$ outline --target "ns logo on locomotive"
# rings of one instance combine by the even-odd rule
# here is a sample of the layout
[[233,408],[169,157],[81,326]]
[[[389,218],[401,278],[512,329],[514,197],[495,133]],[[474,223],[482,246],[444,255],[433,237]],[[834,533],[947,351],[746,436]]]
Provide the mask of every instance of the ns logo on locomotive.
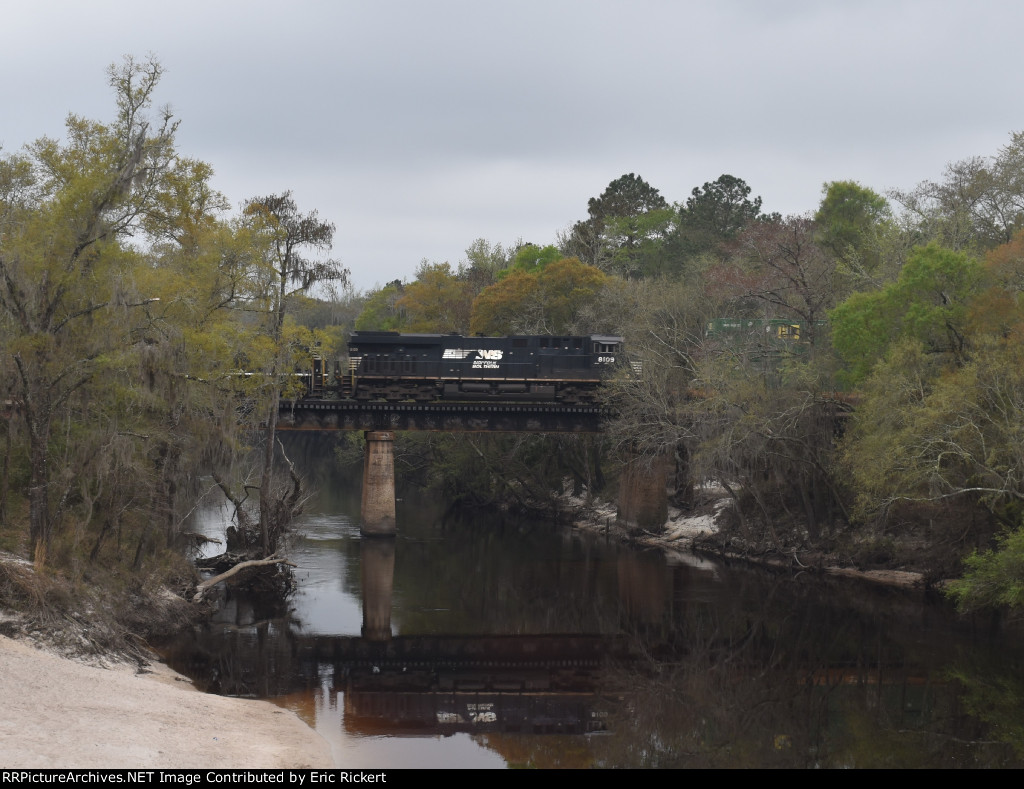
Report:
[[598,403],[601,383],[620,363],[622,338],[610,335],[473,337],[433,334],[401,334],[397,332],[355,331],[350,338],[347,367],[335,363],[334,386],[330,386],[322,361],[315,360],[309,395],[315,397],[339,397],[344,399],[430,402],[442,400],[536,400],[569,403]]

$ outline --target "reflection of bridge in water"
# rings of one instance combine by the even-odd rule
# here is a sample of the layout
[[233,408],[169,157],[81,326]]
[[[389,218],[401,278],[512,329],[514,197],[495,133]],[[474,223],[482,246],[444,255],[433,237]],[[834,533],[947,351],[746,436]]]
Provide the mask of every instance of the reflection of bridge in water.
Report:
[[593,635],[456,636],[441,635],[399,636],[383,642],[355,636],[304,636],[294,633],[270,635],[271,623],[256,625],[256,644],[252,643],[253,632],[229,627],[186,659],[192,676],[211,677],[207,689],[229,696],[282,696],[316,687],[323,688],[332,707],[339,693],[344,694],[345,728],[357,732],[414,730],[426,733],[445,734],[455,732],[583,733],[605,730],[610,702],[601,691],[603,670],[611,665],[622,666],[636,661],[624,637]]
[[630,659],[623,638],[575,635],[545,635],[541,636],[405,636],[383,643],[354,638],[314,638],[297,646],[322,670],[329,664],[334,677],[329,693],[344,692],[346,730],[357,731],[386,730],[416,730],[437,733],[498,731],[532,733],[582,733],[606,730],[608,703],[600,691],[600,672],[612,659],[618,664]]
[[[492,576],[492,584],[459,583],[456,592],[413,603],[406,595],[432,581],[417,571],[440,550],[442,540],[366,539],[355,542],[343,563],[346,595],[362,602],[343,616],[345,636],[303,633],[303,623],[287,617],[283,606],[263,607],[258,599],[232,595],[207,639],[170,661],[206,688],[233,695],[273,697],[325,731],[363,735],[434,737],[457,733],[493,735],[486,748],[520,747],[530,739],[505,736],[609,733],[592,747],[608,750],[655,735],[690,747],[697,731],[713,750],[723,750],[761,730],[795,744],[825,742],[848,711],[882,710],[881,718],[903,727],[928,726],[948,710],[937,690],[948,677],[914,651],[915,636],[894,642],[871,600],[857,593],[858,609],[843,613],[841,630],[828,627],[837,610],[813,591],[785,583],[731,583],[727,609],[706,583],[714,570],[658,572],[661,564],[630,553],[616,558],[614,567],[588,566],[573,574],[579,556],[555,570],[567,594],[559,598],[541,583],[530,596],[573,612],[567,617],[508,616],[519,609],[518,597],[509,606],[477,607],[482,588],[500,588],[520,577],[520,569],[478,562],[478,551],[458,558],[456,578],[476,569]],[[560,739],[543,736],[524,748],[563,748]],[[392,635],[391,598],[402,621],[400,634]],[[337,628],[336,622],[311,615],[307,626]],[[468,613],[437,618],[424,612],[456,610],[464,604]],[[584,616],[590,594],[602,613],[594,619]],[[771,750],[774,758],[791,752]]]
[[344,694],[345,728],[353,732],[407,731],[440,734],[459,732],[583,733],[606,730],[610,702],[600,690],[605,669],[634,664],[639,654],[626,636],[594,634],[486,635],[392,635],[391,616],[396,544],[394,539],[364,538],[360,543],[363,624],[359,636],[302,635],[286,619],[264,619],[249,625],[223,624],[220,631],[210,631],[210,639],[184,659],[192,676],[209,678],[207,689],[223,694],[241,696],[281,696],[320,686],[334,707],[339,693]]

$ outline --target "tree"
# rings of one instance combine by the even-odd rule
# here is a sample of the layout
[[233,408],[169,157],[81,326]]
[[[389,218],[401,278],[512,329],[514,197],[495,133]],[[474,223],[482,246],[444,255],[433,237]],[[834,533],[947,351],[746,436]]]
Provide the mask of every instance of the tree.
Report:
[[1024,328],[1024,230],[1017,233],[1011,241],[988,252],[984,259],[983,289],[972,301],[967,319],[969,332],[987,334],[1004,337],[1019,336]]
[[693,189],[685,207],[680,209],[679,220],[673,240],[673,254],[690,257],[706,252],[717,250],[724,244],[733,240],[746,228],[755,222],[765,219],[761,213],[762,197],[749,198],[751,189],[744,180],[724,173],[713,182],[707,182],[701,187]]
[[998,608],[1004,606],[1017,609],[1024,608],[1024,527],[1002,536],[999,540],[997,549],[980,552],[976,551],[965,559],[966,575],[951,583],[948,592],[956,601],[960,611],[969,611],[984,607]]
[[550,264],[562,259],[564,256],[556,246],[548,245],[542,248],[534,244],[526,243],[518,248],[512,258],[512,262],[510,267],[499,273],[498,278],[500,279],[512,272],[522,272],[530,274],[537,274]]
[[1018,300],[1024,297],[1024,231],[1019,231],[1009,242],[993,249],[985,256],[985,269],[995,284]]
[[947,165],[943,179],[937,182],[925,181],[910,191],[893,190],[890,196],[903,208],[903,220],[919,244],[934,241],[955,250],[964,250],[978,254],[1010,240],[1015,232],[1024,228],[1024,131],[1011,134],[1011,141],[993,157],[974,156]]
[[469,327],[471,306],[474,293],[469,281],[453,272],[449,263],[430,263],[424,260],[417,270],[416,280],[405,286],[403,295],[395,305],[407,315],[405,329],[416,332],[453,333],[465,333]]
[[[702,292],[694,313],[712,308],[687,348],[688,397],[677,395],[675,422],[686,427],[686,450],[697,479],[719,479],[733,498],[736,523],[746,541],[779,549],[809,541],[815,544],[845,520],[842,492],[831,470],[835,430],[833,386],[824,323],[836,295],[835,260],[816,241],[815,224],[809,217],[791,217],[785,220],[752,222],[729,244],[730,259],[717,262],[706,258],[699,279]],[[714,319],[726,317],[741,330],[716,331]],[[797,323],[797,334],[788,332]]]
[[559,334],[593,329],[580,325],[580,319],[597,300],[610,278],[602,272],[573,258],[567,258],[547,266],[536,274],[514,271],[496,284],[484,289],[473,302],[470,328],[471,332],[491,335],[544,333]]
[[106,353],[131,341],[132,313],[149,302],[145,294],[134,293],[130,277],[139,257],[122,242],[144,229],[166,189],[168,177],[178,166],[173,144],[177,124],[167,110],[152,121],[147,114],[163,69],[154,59],[139,62],[127,57],[121,66],[110,66],[107,77],[116,97],[117,117],[110,125],[69,115],[66,143],[44,137],[27,147],[23,154],[6,157],[0,163],[0,319],[4,328],[4,354],[12,361],[15,374],[14,396],[23,412],[29,447],[30,539],[36,564],[44,564],[52,536],[67,502],[68,488],[54,490],[52,428],[73,395],[101,371]]
[[755,224],[746,230],[737,243],[737,257],[753,276],[745,297],[754,299],[765,305],[765,316],[802,322],[801,339],[813,349],[818,342],[820,329],[836,299],[835,261],[816,242],[813,221],[805,217],[791,217],[779,222]]
[[537,275],[519,271],[514,271],[497,283],[484,289],[473,302],[470,325],[470,333],[491,336],[497,336],[505,334],[525,333],[525,322],[537,304]]
[[316,211],[301,214],[289,191],[279,195],[253,198],[244,205],[244,213],[262,250],[262,256],[253,274],[251,304],[263,314],[265,336],[270,340],[270,360],[266,371],[270,388],[267,401],[263,460],[259,490],[260,506],[259,531],[262,551],[265,557],[275,552],[278,535],[286,529],[298,506],[299,481],[292,471],[293,491],[284,499],[275,499],[272,494],[272,481],[277,444],[277,428],[281,391],[285,384],[284,375],[290,371],[289,347],[285,340],[286,314],[289,296],[307,292],[316,284],[348,280],[348,271],[335,259],[307,257],[306,250],[323,252],[331,249],[335,225],[320,221]]
[[605,383],[615,416],[607,426],[608,441],[621,454],[633,461],[660,462],[660,458],[675,458],[675,491],[677,504],[692,505],[692,480],[689,457],[694,445],[694,414],[689,408],[696,368],[696,358],[702,352],[706,323],[718,314],[718,305],[709,295],[703,277],[689,281],[652,277],[640,281],[608,287],[597,307],[613,332],[622,335],[630,367],[628,374],[624,369]]
[[882,263],[882,251],[881,236],[884,228],[891,220],[891,211],[885,198],[853,181],[834,181],[823,185],[824,196],[814,217],[818,230],[820,243],[832,253],[856,279],[875,283]]
[[[932,244],[914,250],[897,280],[879,291],[854,294],[831,313],[835,349],[850,367],[849,378],[864,394],[849,451],[862,478],[862,487],[883,501],[892,496],[940,497],[974,485],[1016,495],[1018,475],[1019,460],[1010,458],[1015,449],[998,461],[999,454],[1017,443],[1012,437],[1021,429],[1015,414],[1021,389],[1018,330],[1021,314],[1014,294],[1016,244],[1007,244],[989,254],[987,271],[970,256]],[[884,445],[885,451],[869,461],[868,457]],[[854,458],[862,449],[867,455]]]
[[591,219],[600,221],[610,217],[636,216],[650,211],[668,208],[668,204],[658,190],[633,173],[628,173],[611,182],[599,197],[588,199],[588,213]]
[[[1024,431],[1024,362],[1019,343],[990,338],[963,364],[929,351],[922,342],[908,338],[897,341],[861,386],[862,397],[844,442],[840,468],[856,486],[858,509],[861,519],[908,520],[915,514],[926,520],[931,541],[954,540],[957,547],[984,544],[993,531],[993,521],[1008,529],[1020,529],[1024,507],[1024,449],[1020,437]],[[946,563],[956,558],[955,549],[945,549]]]
[[588,201],[589,218],[573,225],[562,244],[562,252],[603,270],[613,270],[626,274],[634,274],[646,269],[645,259],[654,254],[661,240],[667,233],[675,214],[658,190],[631,172],[611,182],[601,195]]
[[971,300],[978,294],[983,270],[975,260],[962,253],[943,248],[933,243],[914,251],[895,282],[877,292],[856,292],[831,312],[833,344],[839,355],[848,365],[847,380],[852,385],[863,380],[892,344],[901,339],[915,340],[934,353],[948,353],[963,359],[968,348],[967,326]]
[[604,234],[608,251],[605,269],[624,277],[652,276],[669,271],[671,261],[668,257],[667,241],[671,236],[676,213],[670,208],[663,208],[631,216],[608,218],[606,222]]
[[580,333],[590,327],[579,326],[579,319],[585,308],[596,300],[610,279],[605,273],[568,257],[546,267],[537,275],[538,293],[538,311],[542,329],[545,333],[557,334],[573,332]]
[[460,271],[476,293],[485,287],[495,282],[507,268],[509,264],[510,251],[505,249],[500,243],[492,245],[482,237],[473,241],[466,250],[466,259],[464,268],[460,263]]
[[404,295],[404,285],[401,281],[396,279],[382,287],[369,293],[361,310],[355,321],[355,329],[362,331],[399,331],[405,328],[407,319],[403,309],[399,306]]

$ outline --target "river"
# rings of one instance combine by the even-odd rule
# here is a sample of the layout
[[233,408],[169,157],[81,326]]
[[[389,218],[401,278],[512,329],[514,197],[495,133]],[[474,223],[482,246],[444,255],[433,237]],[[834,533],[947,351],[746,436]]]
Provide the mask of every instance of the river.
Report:
[[[960,618],[941,598],[812,574],[778,574],[696,558],[671,559],[576,530],[481,513],[446,516],[439,505],[418,498],[399,502],[397,539],[362,539],[358,533],[358,490],[335,489],[311,500],[290,551],[297,587],[285,602],[227,592],[213,622],[166,649],[169,663],[211,692],[269,698],[295,711],[330,742],[338,762],[348,767],[1021,767],[1024,763],[1024,640],[1021,631],[992,618]],[[213,502],[197,513],[197,529],[221,535],[229,513]]]

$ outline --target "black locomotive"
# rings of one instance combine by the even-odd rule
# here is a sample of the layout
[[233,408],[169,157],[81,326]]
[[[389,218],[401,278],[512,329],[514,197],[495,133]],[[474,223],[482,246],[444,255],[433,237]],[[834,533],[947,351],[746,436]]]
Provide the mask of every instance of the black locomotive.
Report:
[[[621,362],[621,337],[604,335],[560,336],[467,337],[453,334],[401,334],[396,332],[358,331],[351,335],[347,370],[335,369],[337,394],[344,399],[403,401],[470,400],[544,400],[568,403],[588,403],[597,401],[599,385],[610,370]],[[313,390],[326,388],[326,371],[321,367]]]

